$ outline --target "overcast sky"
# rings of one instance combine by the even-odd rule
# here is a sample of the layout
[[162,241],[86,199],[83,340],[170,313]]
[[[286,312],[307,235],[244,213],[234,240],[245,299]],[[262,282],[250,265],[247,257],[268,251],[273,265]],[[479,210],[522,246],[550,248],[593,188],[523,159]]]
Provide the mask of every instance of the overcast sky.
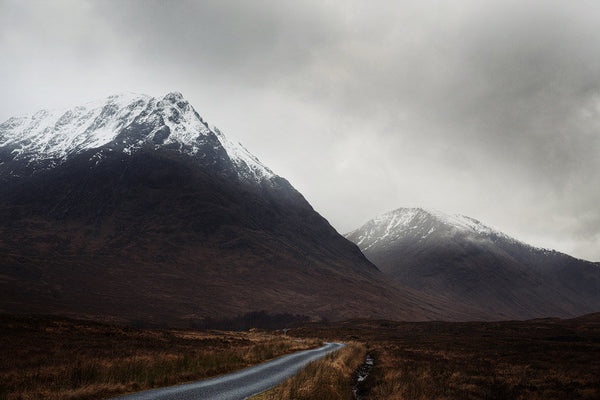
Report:
[[468,215],[534,245],[556,249],[583,258],[600,262],[600,2],[596,1],[330,1],[38,1],[0,0],[0,120],[49,107],[69,106],[121,92],[135,92],[158,96],[179,90],[205,119],[245,146],[275,172],[288,179],[331,224],[344,234],[377,215],[404,206],[429,207],[448,212]]

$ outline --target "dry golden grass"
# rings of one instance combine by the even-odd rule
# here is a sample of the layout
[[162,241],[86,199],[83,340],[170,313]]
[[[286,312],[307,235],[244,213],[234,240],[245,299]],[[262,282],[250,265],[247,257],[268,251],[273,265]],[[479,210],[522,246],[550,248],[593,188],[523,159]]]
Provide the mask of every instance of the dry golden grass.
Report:
[[320,342],[313,340],[295,341],[289,337],[275,336],[259,332],[239,332],[144,330],[48,317],[41,318],[0,315],[0,400],[75,399],[103,399],[121,394],[196,380],[226,373],[265,361],[284,354],[319,346]]
[[364,384],[365,400],[469,400],[484,399],[507,400],[544,399],[585,400],[600,399],[600,313],[583,318],[568,320],[553,319],[524,321],[450,323],[446,322],[426,322],[418,323],[383,321],[354,321],[326,324],[316,324],[293,330],[295,335],[317,336],[332,341],[343,341],[351,338],[368,344],[370,354],[375,357],[375,365]]
[[366,351],[364,343],[350,342],[347,346],[331,354],[320,360],[311,363],[299,373],[272,390],[255,397],[258,400],[285,400],[289,399],[300,400],[334,400],[353,399],[352,388],[354,376],[354,371],[364,362]]

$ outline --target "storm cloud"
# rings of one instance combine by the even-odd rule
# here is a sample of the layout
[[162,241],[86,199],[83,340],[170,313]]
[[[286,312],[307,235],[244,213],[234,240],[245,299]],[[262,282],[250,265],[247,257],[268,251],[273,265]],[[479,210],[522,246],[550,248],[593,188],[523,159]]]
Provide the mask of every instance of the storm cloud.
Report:
[[403,206],[422,206],[469,215],[534,245],[553,248],[583,258],[600,261],[600,32],[600,4],[594,1],[370,1],[289,1],[67,1],[47,2],[0,0],[0,87],[2,91],[0,120],[47,106],[68,105],[126,90],[156,95],[180,90],[203,117],[221,128],[229,136],[240,141],[274,171],[288,179],[340,232],[350,231],[377,214]]

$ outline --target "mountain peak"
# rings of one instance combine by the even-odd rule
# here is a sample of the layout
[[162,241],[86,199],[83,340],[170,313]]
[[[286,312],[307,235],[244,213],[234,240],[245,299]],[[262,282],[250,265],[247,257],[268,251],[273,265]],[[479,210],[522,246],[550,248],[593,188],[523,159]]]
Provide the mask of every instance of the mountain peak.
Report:
[[42,110],[32,114],[11,118],[0,125],[0,152],[9,160],[22,160],[31,165],[56,166],[73,156],[90,150],[108,148],[130,154],[146,146],[165,147],[202,159],[209,153],[223,151],[234,165],[241,179],[257,181],[269,180],[276,175],[241,145],[229,140],[217,129],[207,124],[180,92],[170,92],[161,98],[157,98],[142,94],[128,93],[115,94],[101,100],[89,102],[72,108],[52,110]]
[[187,110],[192,108],[190,104],[183,96],[180,92],[171,92],[166,94],[159,103],[164,107],[172,106],[183,110]]
[[169,93],[164,96],[164,100],[168,100],[172,102],[176,102],[179,101],[184,100],[183,95],[179,92],[175,91]]
[[422,208],[399,208],[372,219],[356,230],[345,235],[345,236],[359,245],[364,250],[376,245],[399,239],[408,235],[418,237],[422,240],[437,232],[439,234],[462,233],[467,234],[489,236],[506,236],[483,224],[477,220],[460,214],[448,214],[438,210]]
[[460,214],[449,214],[436,209],[418,208],[399,208],[379,217],[383,220],[391,220],[398,226],[403,221],[411,220],[409,221],[416,223],[425,219],[433,219],[439,223],[458,230],[466,231],[470,231],[481,234],[500,233],[483,224],[476,219]]

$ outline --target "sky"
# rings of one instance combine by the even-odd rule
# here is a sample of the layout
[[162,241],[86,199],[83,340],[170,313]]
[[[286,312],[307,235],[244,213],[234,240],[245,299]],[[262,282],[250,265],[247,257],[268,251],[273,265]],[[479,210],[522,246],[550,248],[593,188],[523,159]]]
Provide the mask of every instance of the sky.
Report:
[[125,91],[160,96],[172,91],[181,91],[203,118],[246,147],[276,173],[288,179],[339,232],[347,233],[375,216],[400,207],[422,207],[469,215],[524,242],[600,262],[600,8],[598,1],[511,0],[395,1],[236,1],[70,0],[42,1],[0,0],[0,121],[40,109],[70,106]]

